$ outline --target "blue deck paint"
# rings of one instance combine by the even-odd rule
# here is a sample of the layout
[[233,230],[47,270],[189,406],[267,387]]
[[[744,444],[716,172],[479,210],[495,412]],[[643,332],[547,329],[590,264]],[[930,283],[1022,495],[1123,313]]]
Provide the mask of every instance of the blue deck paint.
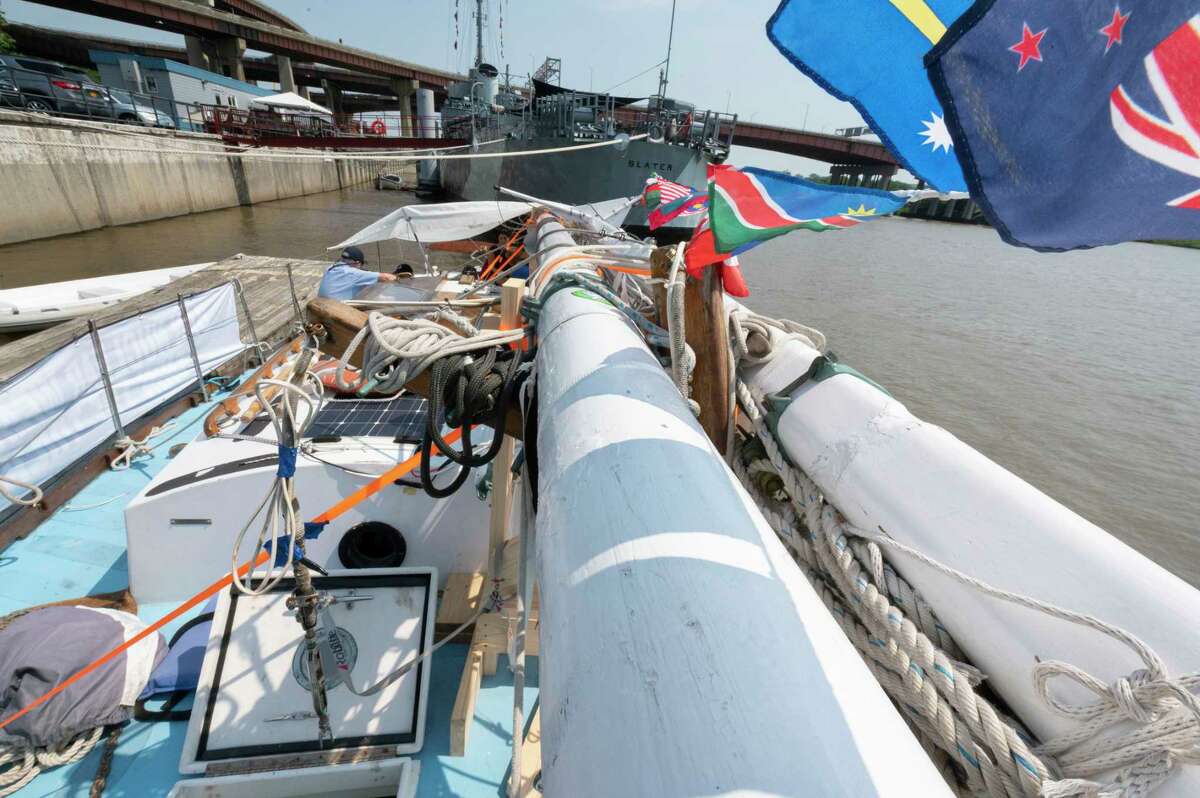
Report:
[[[131,470],[103,473],[29,536],[0,553],[0,615],[37,604],[122,589],[128,586],[124,508],[128,501],[167,464],[169,448],[195,437],[211,403],[184,412],[165,435],[155,440],[152,456],[138,458]],[[418,757],[421,763],[418,798],[453,796],[476,798],[501,797],[511,758],[512,676],[503,657],[495,676],[483,678],[465,757],[449,757],[450,718],[467,652],[465,645],[448,645],[434,654],[424,748]],[[108,798],[153,798],[166,795],[180,776],[177,768],[186,731],[186,721],[147,724],[132,720],[122,731],[104,795]],[[80,762],[44,772],[16,795],[20,798],[87,798],[101,757],[102,743]],[[528,721],[537,697],[538,659],[528,658],[524,714]],[[139,615],[150,623],[173,609],[174,604],[149,604],[139,607]],[[165,627],[166,638],[186,621],[185,617]]]

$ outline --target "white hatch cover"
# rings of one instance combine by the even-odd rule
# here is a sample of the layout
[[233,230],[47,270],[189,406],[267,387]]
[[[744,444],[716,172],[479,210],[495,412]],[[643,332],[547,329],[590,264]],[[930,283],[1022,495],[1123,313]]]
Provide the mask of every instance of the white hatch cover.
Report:
[[359,698],[340,681],[348,677],[360,692],[429,650],[433,641],[437,577],[433,568],[391,568],[332,571],[328,577],[314,576],[314,588],[335,599],[324,611],[338,629],[328,640],[337,660],[337,674],[327,674],[328,709],[334,740],[322,747],[310,691],[302,627],[285,604],[294,586],[291,579],[284,580],[273,590],[259,597],[228,590],[219,597],[180,763],[180,773],[202,773],[214,762],[224,767],[239,760],[386,746],[398,754],[418,752],[422,747],[430,662],[424,659],[392,684],[373,695]]

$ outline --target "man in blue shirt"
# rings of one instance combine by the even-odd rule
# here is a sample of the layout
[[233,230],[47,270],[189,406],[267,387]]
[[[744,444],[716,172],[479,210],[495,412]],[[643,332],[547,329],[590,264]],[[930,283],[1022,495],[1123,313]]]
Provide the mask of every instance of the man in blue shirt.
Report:
[[350,246],[343,250],[338,261],[331,266],[325,273],[319,287],[319,296],[341,300],[353,299],[361,289],[379,282],[391,282],[396,280],[395,275],[368,271],[362,268],[366,263],[363,253],[358,247]]

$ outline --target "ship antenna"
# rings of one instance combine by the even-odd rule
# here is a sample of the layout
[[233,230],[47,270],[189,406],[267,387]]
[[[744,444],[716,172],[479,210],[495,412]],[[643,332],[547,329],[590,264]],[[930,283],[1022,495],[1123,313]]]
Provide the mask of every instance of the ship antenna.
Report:
[[672,8],[670,22],[668,41],[668,47],[665,62],[665,69],[660,73],[659,98],[665,98],[669,75],[670,63],[673,40],[676,6],[676,0],[672,0]]
[[477,67],[484,61],[483,46],[483,30],[486,18],[484,7],[484,0],[476,0],[476,55],[475,66]]

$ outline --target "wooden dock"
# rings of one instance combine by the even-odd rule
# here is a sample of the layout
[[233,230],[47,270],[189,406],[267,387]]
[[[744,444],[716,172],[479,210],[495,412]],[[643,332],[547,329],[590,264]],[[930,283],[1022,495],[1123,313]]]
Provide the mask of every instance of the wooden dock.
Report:
[[[223,260],[190,275],[94,314],[90,317],[71,320],[0,346],[0,385],[8,381],[29,367],[77,338],[87,335],[89,318],[101,327],[173,301],[180,295],[196,294],[236,279],[241,285],[245,303],[238,302],[239,322],[244,340],[250,344],[251,328],[260,340],[274,341],[287,331],[296,319],[296,305],[302,309],[316,294],[318,285],[329,262],[239,254]],[[249,324],[246,316],[247,306],[252,317]]]

